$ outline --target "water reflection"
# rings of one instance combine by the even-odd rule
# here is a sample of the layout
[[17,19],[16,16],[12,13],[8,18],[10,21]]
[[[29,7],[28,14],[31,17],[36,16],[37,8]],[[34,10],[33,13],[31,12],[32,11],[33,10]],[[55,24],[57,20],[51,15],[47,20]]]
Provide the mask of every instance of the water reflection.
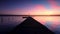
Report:
[[37,16],[33,17],[33,18],[40,22],[44,25],[47,25],[48,28],[48,26],[51,27],[49,26],[53,27],[48,29],[55,29],[59,24],[60,26],[60,16],[42,16],[38,17],[40,16]]
[[[60,32],[60,28],[59,30],[60,26],[59,28],[60,24],[60,16],[33,16],[33,18],[39,22],[47,27],[51,30],[57,32],[55,31]],[[5,27],[5,29],[9,29],[7,28],[13,27],[19,24],[25,20],[27,18],[21,18],[24,16],[3,16],[1,21],[1,15],[0,17],[0,28],[1,26],[0,30]],[[2,20],[3,20],[3,21],[2,22]]]

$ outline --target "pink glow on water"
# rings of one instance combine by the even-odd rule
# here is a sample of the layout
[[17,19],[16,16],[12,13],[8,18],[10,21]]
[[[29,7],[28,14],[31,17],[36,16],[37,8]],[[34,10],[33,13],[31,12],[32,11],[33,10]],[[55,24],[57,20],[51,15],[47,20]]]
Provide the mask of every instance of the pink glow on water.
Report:
[[[44,25],[51,24],[49,26],[51,27],[48,29],[53,30],[59,25],[60,25],[60,17],[56,16],[51,17],[53,16],[42,16],[38,17],[39,16],[35,17],[32,17],[39,22]],[[48,21],[50,22],[47,22]]]

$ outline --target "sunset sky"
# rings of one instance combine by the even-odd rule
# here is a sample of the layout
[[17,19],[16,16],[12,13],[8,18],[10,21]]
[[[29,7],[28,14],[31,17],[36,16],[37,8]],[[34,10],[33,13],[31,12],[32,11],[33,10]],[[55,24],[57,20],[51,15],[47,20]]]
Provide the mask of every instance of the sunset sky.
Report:
[[24,14],[29,15],[60,15],[60,0],[1,0],[0,3],[0,14],[15,14],[22,15],[20,14],[26,15]]

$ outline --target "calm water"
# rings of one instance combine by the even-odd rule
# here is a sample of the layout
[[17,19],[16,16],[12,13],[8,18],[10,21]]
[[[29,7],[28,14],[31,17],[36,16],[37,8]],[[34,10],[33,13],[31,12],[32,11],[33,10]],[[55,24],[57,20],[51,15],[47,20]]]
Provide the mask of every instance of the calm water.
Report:
[[[60,16],[33,16],[33,18],[39,22],[47,27],[51,30],[55,32],[56,34],[60,32]],[[26,18],[21,18],[24,16],[7,16],[1,17],[0,15],[0,31],[3,32],[1,31],[6,31],[10,30],[17,25],[24,21]],[[9,30],[6,30],[7,29]]]

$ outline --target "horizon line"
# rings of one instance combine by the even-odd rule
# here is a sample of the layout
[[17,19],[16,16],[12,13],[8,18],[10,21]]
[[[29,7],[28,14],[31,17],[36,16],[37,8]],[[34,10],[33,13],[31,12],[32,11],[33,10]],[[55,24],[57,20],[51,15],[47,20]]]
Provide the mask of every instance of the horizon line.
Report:
[[60,16],[60,15],[0,15],[1,16]]

